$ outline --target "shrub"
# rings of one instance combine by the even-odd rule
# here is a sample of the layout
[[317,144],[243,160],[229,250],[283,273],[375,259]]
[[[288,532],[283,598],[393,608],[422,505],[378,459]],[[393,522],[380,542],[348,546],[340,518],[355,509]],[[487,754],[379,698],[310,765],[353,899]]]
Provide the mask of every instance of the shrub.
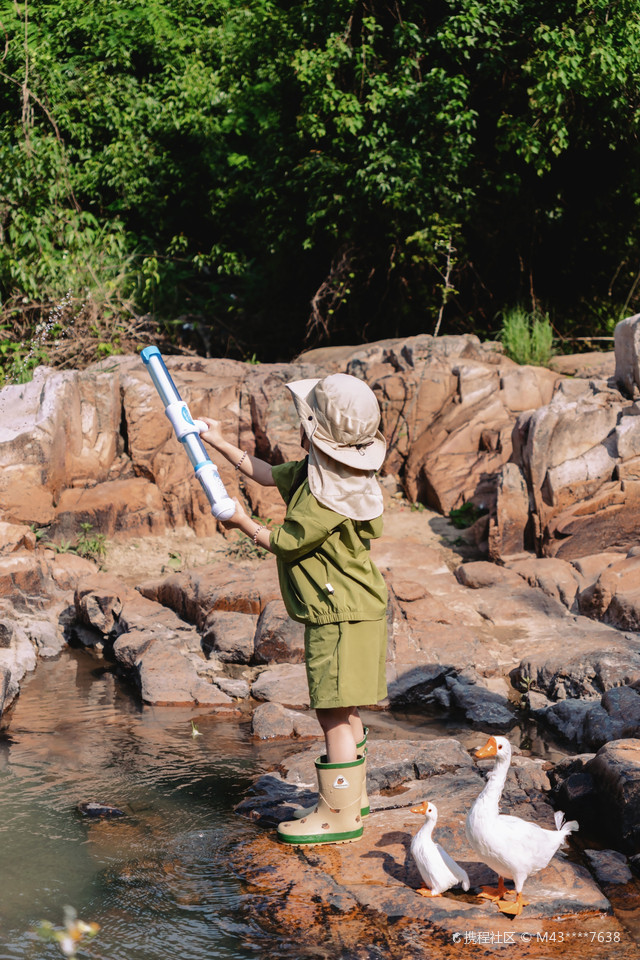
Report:
[[527,311],[521,306],[517,306],[502,313],[502,324],[500,336],[506,355],[518,363],[544,366],[548,365],[553,353],[553,331],[549,317],[537,310]]

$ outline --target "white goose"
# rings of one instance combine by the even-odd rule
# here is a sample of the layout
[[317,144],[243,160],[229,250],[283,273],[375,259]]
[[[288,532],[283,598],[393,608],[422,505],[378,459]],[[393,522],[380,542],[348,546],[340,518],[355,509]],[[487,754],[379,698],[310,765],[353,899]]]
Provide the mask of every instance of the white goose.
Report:
[[425,801],[418,806],[410,809],[414,813],[425,815],[425,822],[411,842],[411,852],[425,885],[417,890],[419,894],[426,897],[438,896],[455,885],[461,884],[466,892],[469,888],[469,879],[467,874],[447,853],[439,844],[433,841],[432,835],[437,819],[437,809],[435,804]]
[[[506,779],[511,759],[511,747],[507,738],[491,736],[484,746],[475,752],[476,759],[495,757],[496,762],[487,779],[487,783],[467,815],[466,822],[467,839],[481,861],[493,869],[499,876],[498,888],[484,888],[482,895],[497,902],[498,908],[504,913],[519,915],[528,901],[523,900],[522,889],[528,876],[546,867],[570,833],[578,830],[578,821],[564,822],[564,813],[555,812],[556,831],[549,830],[514,816],[499,814],[499,803]],[[513,879],[517,896],[515,901],[506,899],[504,877]]]

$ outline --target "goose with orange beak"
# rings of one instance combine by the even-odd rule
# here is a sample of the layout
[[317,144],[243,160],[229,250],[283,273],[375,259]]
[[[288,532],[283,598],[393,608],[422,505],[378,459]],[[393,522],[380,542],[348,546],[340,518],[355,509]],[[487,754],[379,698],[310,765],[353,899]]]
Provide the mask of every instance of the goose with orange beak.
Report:
[[420,805],[411,809],[411,813],[422,814],[425,818],[425,822],[413,838],[410,850],[425,885],[416,891],[421,895],[427,897],[439,896],[451,887],[461,884],[466,892],[469,888],[469,879],[467,874],[432,837],[438,814],[435,804],[423,801]]
[[[558,810],[554,815],[557,830],[550,830],[518,817],[500,814],[499,805],[511,759],[511,745],[505,737],[491,736],[483,747],[476,750],[475,759],[495,758],[495,763],[487,778],[487,783],[468,813],[465,826],[468,841],[480,860],[498,874],[498,888],[483,888],[481,895],[495,902],[502,913],[518,916],[528,901],[523,900],[522,889],[528,876],[546,867],[571,832],[579,830],[577,821],[564,822],[564,814]],[[507,899],[505,877],[514,881],[516,900]]]

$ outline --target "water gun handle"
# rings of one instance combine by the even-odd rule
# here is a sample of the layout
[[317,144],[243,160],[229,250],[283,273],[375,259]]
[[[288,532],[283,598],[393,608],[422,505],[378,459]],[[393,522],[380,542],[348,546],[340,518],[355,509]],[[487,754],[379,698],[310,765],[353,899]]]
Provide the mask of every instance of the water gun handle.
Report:
[[167,369],[161,354],[157,347],[151,346],[142,350],[141,357],[146,366],[159,395],[177,438],[182,443],[196,475],[210,503],[212,513],[216,518],[224,521],[230,519],[235,511],[235,504],[228,495],[215,464],[211,461],[199,436],[200,431],[206,429],[206,424],[192,418],[187,405],[182,399]]

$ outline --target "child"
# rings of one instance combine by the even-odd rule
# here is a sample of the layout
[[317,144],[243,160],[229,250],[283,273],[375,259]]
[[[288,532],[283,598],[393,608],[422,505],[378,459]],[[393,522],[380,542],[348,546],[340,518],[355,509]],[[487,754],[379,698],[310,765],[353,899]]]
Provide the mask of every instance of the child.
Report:
[[203,418],[210,428],[200,435],[246,476],[264,485],[276,485],[288,508],[283,525],[270,530],[250,518],[237,500],[235,514],[225,525],[241,530],[276,556],[282,597],[290,617],[305,624],[305,658],[311,704],[325,736],[326,755],[315,761],[320,793],[317,805],[300,812],[300,819],[279,824],[279,839],[295,845],[355,841],[363,835],[362,816],[369,812],[365,781],[366,735],[356,707],[375,703],[386,696],[386,616],[387,592],[382,576],[369,557],[370,540],[382,535],[382,494],[374,475],[384,460],[387,445],[379,429],[380,413],[376,397],[365,382],[344,373],[288,383],[301,425],[301,442],[308,458],[272,467],[223,439],[218,422]]

